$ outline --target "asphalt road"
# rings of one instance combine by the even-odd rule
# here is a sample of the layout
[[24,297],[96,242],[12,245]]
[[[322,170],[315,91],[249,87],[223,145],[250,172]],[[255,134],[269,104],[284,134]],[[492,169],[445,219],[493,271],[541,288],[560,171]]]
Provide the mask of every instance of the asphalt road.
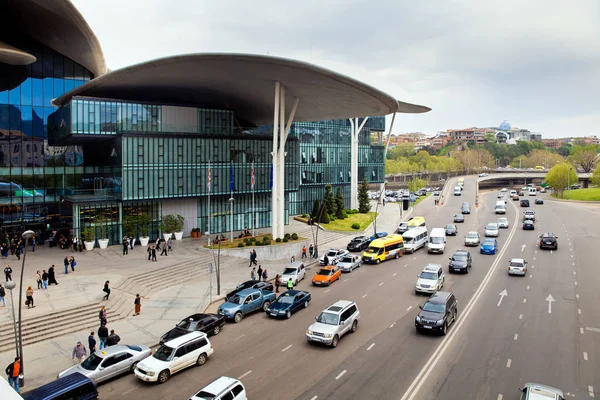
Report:
[[[312,293],[313,300],[308,308],[297,313],[289,320],[271,320],[262,313],[251,315],[238,324],[229,323],[218,336],[210,338],[216,351],[205,365],[180,372],[163,385],[147,384],[130,375],[100,386],[101,399],[186,399],[203,386],[222,375],[241,378],[251,399],[456,399],[518,398],[517,386],[529,380],[558,386],[582,399],[588,392],[588,386],[600,387],[598,380],[599,362],[596,356],[600,340],[600,318],[591,305],[599,305],[598,282],[592,249],[597,246],[594,234],[600,224],[600,213],[563,203],[551,202],[533,207],[537,212],[539,230],[556,232],[561,239],[558,252],[539,251],[536,246],[538,232],[522,231],[518,223],[521,211],[509,199],[508,215],[512,227],[500,233],[500,254],[480,256],[478,248],[472,247],[473,269],[466,275],[446,275],[445,290],[454,292],[459,302],[459,317],[445,338],[415,333],[414,318],[426,297],[414,294],[416,276],[428,262],[439,263],[446,267],[448,259],[456,249],[463,248],[463,236],[470,230],[482,231],[486,224],[497,219],[493,212],[495,194],[481,194],[479,209],[459,225],[459,236],[449,238],[444,255],[428,255],[424,250],[376,265],[364,265],[327,288],[309,287],[312,273],[299,285]],[[305,331],[322,309],[339,299],[356,300],[362,315],[357,333],[345,335],[335,350],[306,343]],[[417,213],[426,217],[428,229],[445,226],[460,209],[461,201],[475,202],[475,178],[466,178],[463,196],[447,196],[443,206],[435,207],[431,197],[418,206]],[[511,257],[524,257],[529,261],[531,278],[508,277],[506,267]],[[552,312],[548,313],[547,294],[553,295]],[[499,293],[505,288],[508,294],[498,307]],[[588,225],[582,230],[581,221],[596,222]]]

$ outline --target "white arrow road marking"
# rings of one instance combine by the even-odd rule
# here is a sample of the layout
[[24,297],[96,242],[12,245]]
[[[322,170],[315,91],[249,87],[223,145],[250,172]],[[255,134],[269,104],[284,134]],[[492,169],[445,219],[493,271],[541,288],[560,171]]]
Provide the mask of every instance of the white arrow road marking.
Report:
[[510,368],[512,362],[511,359],[508,359],[507,362],[506,367],[509,368]]
[[497,400],[502,400],[503,399],[503,395],[501,394],[499,394]]
[[584,334],[584,330],[581,326],[580,329],[580,334]]
[[549,313],[553,312],[551,310],[552,301],[553,303],[555,300],[550,293],[549,295],[546,299],[546,300],[548,303],[548,313]]
[[411,310],[413,306],[412,305],[408,307],[407,310],[408,311],[410,311]]
[[550,254],[552,255],[553,254],[553,250],[550,250]]
[[581,309],[578,309],[578,314],[581,315],[582,311],[581,313]]
[[369,295],[367,294],[366,294],[362,296],[363,299],[367,297]]
[[518,334],[515,334],[514,337],[515,342],[518,338]]
[[282,352],[284,352],[292,347],[294,345],[290,345],[288,346],[283,349],[282,348]]
[[521,313],[519,316],[520,321],[521,319],[522,321],[523,316]]
[[590,397],[594,397],[594,391],[593,386],[589,386],[588,384],[588,393]]
[[312,397],[311,400],[317,400],[318,399],[318,395],[317,397],[316,395]]
[[523,252],[526,247],[526,246],[524,243],[521,247],[521,251]]
[[499,307],[501,304],[504,297],[507,296],[507,292],[505,288],[501,293],[499,293],[500,298],[497,305]]

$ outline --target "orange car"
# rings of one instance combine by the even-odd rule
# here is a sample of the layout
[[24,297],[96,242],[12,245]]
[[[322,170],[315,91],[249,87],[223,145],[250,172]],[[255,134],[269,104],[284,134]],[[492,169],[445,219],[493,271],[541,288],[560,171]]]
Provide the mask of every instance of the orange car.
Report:
[[330,266],[326,267],[322,267],[317,274],[313,277],[312,281],[313,285],[320,286],[328,286],[335,281],[339,279],[341,275],[341,271],[339,267],[335,266]]

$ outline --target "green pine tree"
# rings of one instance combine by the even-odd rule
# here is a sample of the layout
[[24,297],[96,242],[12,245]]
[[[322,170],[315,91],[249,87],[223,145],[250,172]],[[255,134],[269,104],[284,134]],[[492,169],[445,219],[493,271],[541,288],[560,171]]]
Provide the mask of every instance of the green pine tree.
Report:
[[366,178],[365,178],[358,188],[358,192],[359,212],[362,213],[367,213],[370,211],[371,207],[368,192],[369,187],[368,186],[368,182]]
[[336,191],[336,196],[335,200],[336,204],[336,218],[339,219],[344,219],[343,210],[344,212],[344,198],[340,187],[338,187]]
[[329,183],[325,187],[325,194],[324,199],[326,206],[326,208],[325,213],[330,214],[335,214],[336,212],[336,204],[333,192],[332,187]]
[[320,209],[320,199],[319,201],[318,199],[314,201],[313,209],[311,214],[313,218],[313,219],[318,220]]

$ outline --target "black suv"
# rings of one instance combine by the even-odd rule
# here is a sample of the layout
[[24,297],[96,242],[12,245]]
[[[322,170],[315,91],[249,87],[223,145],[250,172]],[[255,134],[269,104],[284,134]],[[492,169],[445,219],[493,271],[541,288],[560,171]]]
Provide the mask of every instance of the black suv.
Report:
[[558,237],[553,233],[544,233],[544,234],[540,236],[539,248],[541,249],[548,248],[553,250],[557,250],[558,248]]
[[468,273],[472,265],[472,260],[470,252],[463,250],[457,250],[450,259],[449,266],[449,272],[463,272]]
[[415,325],[417,332],[431,331],[440,333],[445,335],[450,324],[455,323],[457,316],[457,301],[454,295],[449,292],[437,292],[431,296],[423,306],[418,306],[421,310],[415,319]]
[[520,201],[520,206],[523,207],[529,207],[530,205],[530,203],[528,199],[524,199]]
[[347,250],[351,252],[355,252],[362,251],[368,247],[371,241],[370,237],[363,236],[359,236],[354,238],[353,238],[347,246]]

